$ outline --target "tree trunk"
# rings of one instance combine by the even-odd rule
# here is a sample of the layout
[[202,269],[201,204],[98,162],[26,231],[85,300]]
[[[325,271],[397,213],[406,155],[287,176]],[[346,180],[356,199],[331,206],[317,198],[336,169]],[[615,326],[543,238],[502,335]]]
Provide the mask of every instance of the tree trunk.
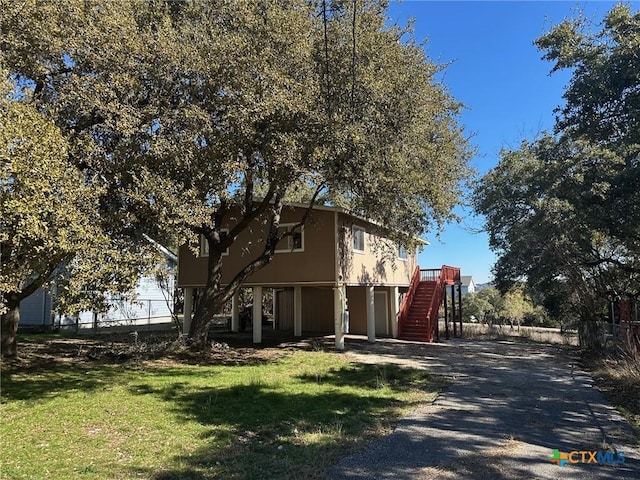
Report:
[[589,352],[599,352],[604,348],[605,342],[605,332],[602,324],[593,320],[583,321],[580,324],[578,330],[580,346]]
[[203,350],[207,345],[209,329],[215,315],[222,311],[223,303],[222,301],[224,294],[219,285],[207,286],[199,300],[190,325],[189,336],[191,347],[195,350]]
[[12,358],[17,356],[17,350],[16,335],[18,327],[20,315],[19,310],[19,301],[16,295],[10,295],[5,298],[7,311],[1,315],[0,324],[1,334],[1,355],[5,358]]

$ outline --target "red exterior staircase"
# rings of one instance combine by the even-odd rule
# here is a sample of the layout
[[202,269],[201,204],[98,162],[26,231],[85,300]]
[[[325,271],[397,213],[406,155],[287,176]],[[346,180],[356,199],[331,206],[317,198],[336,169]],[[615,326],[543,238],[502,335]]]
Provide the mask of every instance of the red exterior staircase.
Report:
[[413,275],[408,291],[405,295],[400,309],[399,320],[399,330],[398,335],[400,339],[433,342],[435,337],[440,306],[443,301],[446,285],[452,285],[460,281],[460,269],[455,267],[442,266],[442,268],[421,270],[418,266]]

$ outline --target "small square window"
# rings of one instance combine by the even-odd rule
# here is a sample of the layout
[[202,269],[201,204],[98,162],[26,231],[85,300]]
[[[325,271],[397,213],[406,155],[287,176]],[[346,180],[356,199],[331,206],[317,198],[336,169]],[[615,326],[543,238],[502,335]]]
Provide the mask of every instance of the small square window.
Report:
[[[209,257],[209,245],[204,235],[200,235],[200,257]],[[229,232],[229,229],[220,229],[220,235],[221,241],[225,239]],[[224,256],[229,255],[229,250],[228,247],[222,255]]]
[[283,235],[293,230],[291,234],[281,239],[276,248],[275,252],[300,252],[304,251],[304,226],[297,227],[294,231],[293,229],[297,224],[283,224],[278,227],[278,236]]
[[357,226],[353,226],[352,230],[353,244],[353,250],[357,252],[365,252],[365,234],[366,232],[364,228]]
[[408,258],[408,253],[406,249],[403,245],[398,245],[398,253],[397,255],[399,259],[403,260],[407,260]]

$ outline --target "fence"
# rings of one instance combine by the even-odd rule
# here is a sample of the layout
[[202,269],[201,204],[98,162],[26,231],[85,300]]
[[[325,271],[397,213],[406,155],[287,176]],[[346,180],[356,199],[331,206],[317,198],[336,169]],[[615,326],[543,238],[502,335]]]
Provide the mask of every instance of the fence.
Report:
[[176,325],[172,311],[164,299],[138,299],[134,302],[118,302],[108,311],[104,313],[90,312],[83,312],[76,316],[60,316],[55,319],[55,326],[63,331],[69,331],[77,333],[94,333],[100,331],[120,331],[125,332],[147,330],[160,330],[169,329]]

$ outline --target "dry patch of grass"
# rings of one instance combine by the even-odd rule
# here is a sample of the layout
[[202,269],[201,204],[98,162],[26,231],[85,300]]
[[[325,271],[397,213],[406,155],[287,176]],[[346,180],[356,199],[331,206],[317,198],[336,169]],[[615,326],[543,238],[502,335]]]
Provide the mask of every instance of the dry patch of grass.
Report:
[[503,326],[499,325],[469,324],[463,324],[463,334],[464,338],[474,339],[497,340],[518,340],[559,345],[578,346],[577,334],[574,332],[565,332],[561,333],[559,329],[539,327],[530,327],[524,326],[511,328],[510,325]]
[[588,365],[592,365],[592,375],[597,385],[609,400],[627,419],[631,424],[637,437],[640,438],[640,360],[623,354],[588,361]]

